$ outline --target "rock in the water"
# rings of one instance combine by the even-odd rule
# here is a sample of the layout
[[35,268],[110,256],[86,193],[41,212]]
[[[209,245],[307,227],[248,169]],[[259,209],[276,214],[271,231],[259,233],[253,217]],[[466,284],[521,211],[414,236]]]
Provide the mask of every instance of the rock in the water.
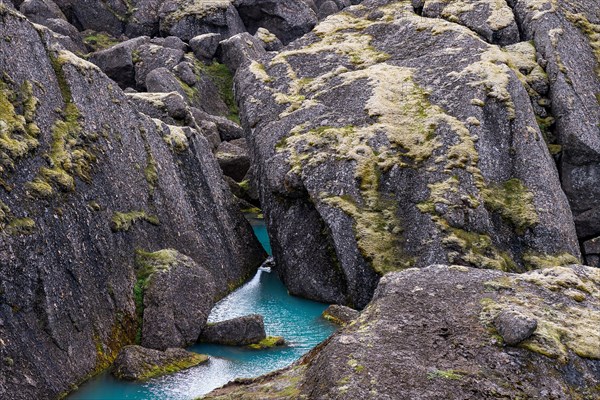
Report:
[[263,316],[255,314],[215,323],[209,323],[203,331],[199,338],[200,342],[228,345],[241,346],[256,344],[267,338],[264,327]]
[[327,18],[309,34],[287,46],[282,52],[265,56],[240,68],[236,75],[236,94],[254,158],[264,211],[280,276],[292,294],[360,308],[368,303],[380,276],[390,271],[427,266],[433,262],[458,264],[518,272],[547,265],[577,263],[581,255],[571,213],[555,166],[537,122],[529,94],[531,75],[541,71],[531,43],[505,49],[486,43],[477,34],[463,26],[440,19],[420,17],[408,1],[368,1]]
[[525,316],[519,313],[509,310],[500,313],[494,320],[494,325],[498,332],[502,337],[505,343],[512,346],[519,344],[529,338],[534,333],[537,328],[537,320]]
[[[482,399],[553,398],[557,399],[596,398],[600,378],[597,373],[600,363],[600,269],[581,266],[549,268],[520,275],[458,266],[433,266],[423,269],[413,269],[389,274],[382,278],[373,300],[353,324],[348,325],[293,366],[265,377],[232,383],[207,395],[205,399],[247,399],[260,398],[266,393],[273,398],[295,398],[334,399]],[[503,346],[495,334],[494,319],[507,310],[515,310],[530,319],[537,319],[539,326],[534,334],[516,347]]]
[[349,323],[358,317],[360,313],[358,311],[346,306],[338,305],[331,305],[323,312],[322,316],[327,320],[336,324],[341,325],[345,325]]
[[164,250],[154,253],[137,252],[136,273],[137,279],[136,288],[143,304],[142,309],[137,311],[143,315],[142,322],[141,344],[145,347],[162,350],[173,347],[186,347],[194,343],[204,328],[214,300],[216,292],[211,274],[192,260],[174,250]]
[[208,356],[187,351],[183,349],[175,348],[170,348],[164,351],[160,351],[133,345],[122,348],[112,367],[112,374],[118,379],[134,381],[141,381],[160,376],[177,372],[203,363],[208,360]]

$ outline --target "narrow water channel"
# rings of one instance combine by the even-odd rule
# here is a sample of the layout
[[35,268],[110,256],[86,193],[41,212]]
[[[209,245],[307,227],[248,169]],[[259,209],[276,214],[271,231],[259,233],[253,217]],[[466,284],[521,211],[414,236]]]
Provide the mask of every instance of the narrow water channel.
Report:
[[[255,377],[291,364],[334,332],[336,327],[319,317],[327,305],[291,296],[274,272],[261,268],[252,280],[216,304],[209,318],[210,323],[254,313],[260,314],[264,316],[266,330],[268,335],[283,336],[289,344],[285,347],[265,350],[253,350],[228,346],[200,344],[193,346],[188,350],[212,356],[208,363],[179,373],[155,379],[142,383],[132,383],[115,380],[109,373],[104,373],[82,386],[79,390],[67,398],[71,400],[189,400],[197,398],[236,378],[243,377]],[[266,250],[270,253],[270,247],[264,221],[254,218],[249,218],[256,234]]]

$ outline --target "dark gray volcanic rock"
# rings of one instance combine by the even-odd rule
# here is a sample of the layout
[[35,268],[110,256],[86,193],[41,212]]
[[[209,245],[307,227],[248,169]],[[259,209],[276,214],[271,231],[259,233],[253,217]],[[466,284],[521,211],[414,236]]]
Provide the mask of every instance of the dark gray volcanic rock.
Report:
[[600,40],[598,36],[600,29],[600,3],[592,0],[550,2],[546,1],[518,0],[511,0],[519,23],[522,27],[524,40],[532,40],[540,57],[546,65],[546,72],[551,85],[550,93],[552,120],[546,123],[555,123],[549,127],[550,134],[562,148],[559,166],[564,190],[571,204],[579,237],[584,240],[593,238],[600,235],[600,157],[600,102],[597,97],[600,92]]
[[240,346],[255,344],[266,338],[263,319],[261,315],[256,314],[249,315],[207,325],[198,339],[200,342]]
[[179,37],[186,41],[188,41],[199,35],[209,33],[217,33],[226,38],[245,31],[244,24],[230,0],[216,0],[212,1],[198,0],[165,0],[160,10],[160,32],[164,35],[170,35]]
[[251,162],[247,146],[245,139],[236,140],[237,143],[229,142],[222,142],[217,149],[215,155],[224,175],[232,178],[238,182],[243,181],[250,167]]
[[[386,275],[381,281],[373,300],[357,320],[343,329],[291,368],[252,380],[237,381],[204,397],[208,399],[259,399],[266,398],[289,399],[383,399],[387,400],[434,399],[516,399],[520,398],[571,399],[592,399],[598,396],[600,357],[600,269],[581,266],[555,267],[520,275],[463,267],[432,266],[424,269],[412,269]],[[529,318],[538,320],[539,326],[532,336],[517,347],[504,346],[492,323],[495,317],[506,310],[517,310]]]
[[292,43],[277,55],[271,55],[237,70],[235,91],[241,106],[242,121],[252,144],[264,211],[280,275],[292,294],[361,308],[367,304],[381,274],[414,266],[423,267],[438,262],[514,271],[579,261],[580,253],[571,213],[555,166],[537,122],[528,91],[545,80],[534,49],[528,41],[506,48],[490,45],[468,28],[444,20],[418,16],[408,1],[370,1],[325,19],[312,33]]
[[265,254],[253,235],[250,226],[239,212],[206,140],[199,134],[182,135],[176,129],[157,127],[156,123],[131,107],[122,91],[96,67],[57,46],[46,29],[39,30],[17,13],[0,6],[0,36],[12,39],[1,41],[0,69],[4,72],[0,89],[2,143],[0,150],[0,358],[3,362],[0,375],[0,397],[13,399],[54,398],[90,375],[108,366],[122,346],[133,343],[138,325],[134,300],[135,271],[134,264],[136,249],[151,252],[171,247],[188,256],[207,271],[214,282],[217,298],[254,273]]
[[253,34],[261,27],[265,28],[274,34],[285,44],[309,32],[316,24],[318,20],[315,11],[309,6],[308,2],[301,0],[235,0],[234,3],[236,8],[249,32]]
[[232,71],[236,71],[240,66],[248,64],[252,61],[260,58],[265,55],[265,49],[262,42],[258,39],[246,32],[244,32],[222,41],[219,46],[219,56],[221,61]]
[[139,47],[149,42],[150,38],[146,36],[142,36],[118,44],[107,49],[96,52],[89,55],[89,61],[96,65],[106,74],[123,88],[130,87],[135,87],[136,83],[136,64],[134,61],[134,52],[137,52]]
[[123,347],[112,366],[112,374],[119,379],[134,381],[143,381],[155,377],[175,372],[198,365],[208,360],[207,356],[191,352],[178,348],[170,348],[164,352],[133,345]]
[[163,250],[158,252],[145,254],[138,254],[137,267],[138,284],[143,293],[143,316],[141,344],[145,347],[161,350],[173,347],[183,348],[194,344],[205,326],[216,295],[214,280],[210,273],[191,259],[173,250]]
[[55,2],[51,0],[25,0],[19,7],[20,12],[24,14],[30,21],[45,25],[45,21],[52,18],[59,19],[67,19]]

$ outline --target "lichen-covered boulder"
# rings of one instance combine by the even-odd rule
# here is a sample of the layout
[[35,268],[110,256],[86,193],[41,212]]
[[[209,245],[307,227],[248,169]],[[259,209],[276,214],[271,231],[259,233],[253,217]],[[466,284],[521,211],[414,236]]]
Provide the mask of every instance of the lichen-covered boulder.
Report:
[[137,279],[135,291],[138,310],[138,315],[142,315],[141,332],[141,344],[145,347],[161,350],[174,347],[183,348],[195,343],[200,333],[204,328],[214,301],[216,290],[211,274],[188,257],[170,249],[152,253],[137,252],[136,273]]
[[245,27],[236,10],[229,0],[217,0],[213,1],[197,0],[165,0],[160,9],[160,32],[164,35],[169,35],[176,36],[186,41],[189,41],[196,36],[208,33],[216,33],[221,34],[223,39],[245,31]]
[[204,61],[209,61],[213,59],[217,51],[219,43],[221,40],[221,35],[216,33],[209,33],[200,35],[193,38],[188,42],[193,51],[197,59]]
[[137,59],[134,60],[134,55],[138,50],[139,47],[149,42],[150,38],[146,36],[142,36],[115,45],[107,49],[98,51],[90,54],[88,59],[97,66],[107,75],[123,88],[136,86],[136,63]]
[[308,35],[290,44],[281,52],[240,67],[236,75],[236,93],[251,146],[264,211],[280,276],[292,294],[361,308],[367,304],[381,274],[411,267],[425,267],[435,261],[518,272],[547,265],[578,262],[580,253],[572,217],[553,159],[538,124],[529,93],[541,70],[530,42],[504,48],[487,43],[466,27],[440,19],[419,17],[409,1],[368,1],[327,18]]
[[220,59],[230,70],[235,72],[240,66],[249,64],[251,61],[259,59],[265,54],[265,49],[261,41],[248,33],[244,32],[222,41],[219,46],[219,51]]
[[184,51],[152,44],[143,44],[137,48],[134,54],[135,68],[135,79],[138,88],[145,89],[146,78],[150,72],[161,67],[172,71],[183,59],[184,55]]
[[345,325],[349,323],[355,319],[359,316],[359,312],[349,307],[341,305],[331,305],[323,312],[322,316],[327,320],[338,325]]
[[200,342],[239,346],[256,344],[267,338],[265,331],[263,319],[261,315],[255,314],[232,319],[215,323],[209,323],[203,331],[198,339]]
[[[207,395],[206,399],[252,399],[266,397],[283,398],[347,399],[377,398],[382,399],[474,399],[521,398],[584,399],[596,398],[598,394],[600,357],[600,269],[581,266],[553,267],[520,275],[458,266],[432,266],[424,269],[412,269],[387,275],[382,279],[372,302],[359,317],[299,362],[288,369],[253,380],[238,381]],[[515,347],[505,345],[493,322],[507,310],[539,322],[535,333]]]
[[191,352],[177,348],[170,348],[164,351],[150,349],[134,345],[130,346],[125,346],[119,353],[112,367],[112,375],[119,379],[133,381],[144,381],[156,377],[177,372],[189,368],[196,366],[208,361],[208,356]]
[[59,48],[48,29],[31,23],[3,3],[0,7],[0,37],[12,39],[0,41],[0,134],[3,138],[0,145],[0,361],[0,399],[56,398],[83,380],[107,367],[115,358],[120,348],[135,341],[138,324],[134,294],[136,249],[150,252],[171,247],[188,256],[213,279],[216,296],[223,296],[254,273],[266,256],[225,183],[210,146],[202,135],[191,132],[183,141],[177,131],[163,130],[150,118],[135,110],[119,87],[95,66]]

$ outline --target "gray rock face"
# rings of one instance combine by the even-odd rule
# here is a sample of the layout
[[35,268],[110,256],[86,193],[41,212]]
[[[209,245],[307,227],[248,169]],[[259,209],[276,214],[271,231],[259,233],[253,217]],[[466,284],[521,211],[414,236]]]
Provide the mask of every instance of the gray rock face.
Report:
[[100,32],[106,32],[116,37],[120,36],[124,30],[124,26],[129,16],[131,3],[123,0],[53,0],[67,17],[68,21],[81,30],[91,29]]
[[264,327],[263,316],[255,314],[207,325],[198,339],[201,342],[229,345],[241,346],[255,344],[266,338]]
[[150,44],[143,44],[136,49],[135,56],[135,79],[138,88],[145,89],[146,79],[149,73],[159,68],[164,68],[168,70],[172,70],[183,60],[184,54],[182,50]]
[[184,256],[173,250],[165,250],[155,253],[138,255],[137,271],[138,279],[138,284],[143,291],[143,317],[141,342],[142,346],[155,349],[162,350],[173,347],[183,348],[195,343],[200,333],[204,328],[216,294],[215,286],[211,274],[188,257]]
[[258,28],[258,29],[254,36],[263,43],[265,50],[270,51],[279,51],[283,46],[283,44],[279,38],[264,28]]
[[260,27],[265,28],[274,34],[285,44],[309,32],[316,24],[318,20],[314,10],[305,1],[289,0],[235,0],[234,3],[239,14],[249,32],[253,35]]
[[549,128],[549,133],[562,148],[559,165],[563,187],[572,208],[579,237],[583,240],[590,239],[600,234],[600,186],[598,182],[600,174],[600,106],[596,95],[600,92],[600,73],[598,67],[600,60],[598,49],[599,43],[597,33],[600,28],[600,3],[592,0],[586,0],[575,2],[560,1],[552,4],[527,0],[513,0],[514,9],[524,34],[523,40],[532,40],[540,57],[546,65],[546,72],[551,85],[550,95],[552,124]]
[[359,312],[358,311],[348,307],[339,305],[330,305],[323,313],[323,317],[328,320],[336,324],[341,325],[346,325],[359,316]]
[[[292,392],[294,398],[335,399],[459,399],[536,398],[540,396],[557,399],[595,398],[600,379],[597,373],[600,364],[600,332],[597,328],[600,318],[600,270],[583,266],[550,268],[521,275],[462,267],[433,266],[423,269],[412,269],[387,275],[382,279],[372,302],[361,314],[358,320],[343,329],[292,367],[265,377],[233,383],[206,396],[207,399],[250,399],[266,397],[285,398]],[[514,308],[529,318],[538,320],[539,328],[530,338],[516,347],[504,347],[496,338],[493,321],[500,313]]]
[[0,89],[3,135],[11,139],[0,146],[0,360],[4,360],[0,375],[0,397],[13,399],[54,398],[93,373],[107,367],[123,346],[134,342],[138,324],[134,299],[136,248],[151,252],[169,247],[187,255],[208,272],[219,297],[253,273],[264,258],[264,253],[226,186],[210,146],[201,135],[180,136],[176,131],[158,129],[154,121],[135,110],[117,85],[92,64],[56,47],[46,28],[38,30],[20,15],[1,6],[0,35],[13,40],[0,42],[0,69],[4,72]]
[[387,272],[439,262],[514,271],[579,261],[580,252],[569,206],[528,95],[531,82],[537,82],[535,51],[528,42],[504,49],[483,42],[478,35],[461,25],[419,16],[407,2],[367,2],[326,19],[310,34],[292,43],[277,55],[270,55],[237,70],[235,92],[240,103],[243,125],[249,134],[263,206],[280,275],[291,293],[328,302],[363,307],[368,303],[379,277]]
[[529,338],[534,333],[537,328],[537,321],[534,319],[528,318],[518,313],[508,310],[509,311],[504,311],[497,316],[494,321],[494,325],[498,332],[502,337],[505,343],[512,346],[519,344]]
[[119,379],[134,381],[141,381],[169,373],[175,372],[198,365],[208,360],[207,356],[202,355],[177,348],[170,348],[163,352],[160,351],[132,345],[133,346],[125,346],[119,353],[112,367],[112,374]]

